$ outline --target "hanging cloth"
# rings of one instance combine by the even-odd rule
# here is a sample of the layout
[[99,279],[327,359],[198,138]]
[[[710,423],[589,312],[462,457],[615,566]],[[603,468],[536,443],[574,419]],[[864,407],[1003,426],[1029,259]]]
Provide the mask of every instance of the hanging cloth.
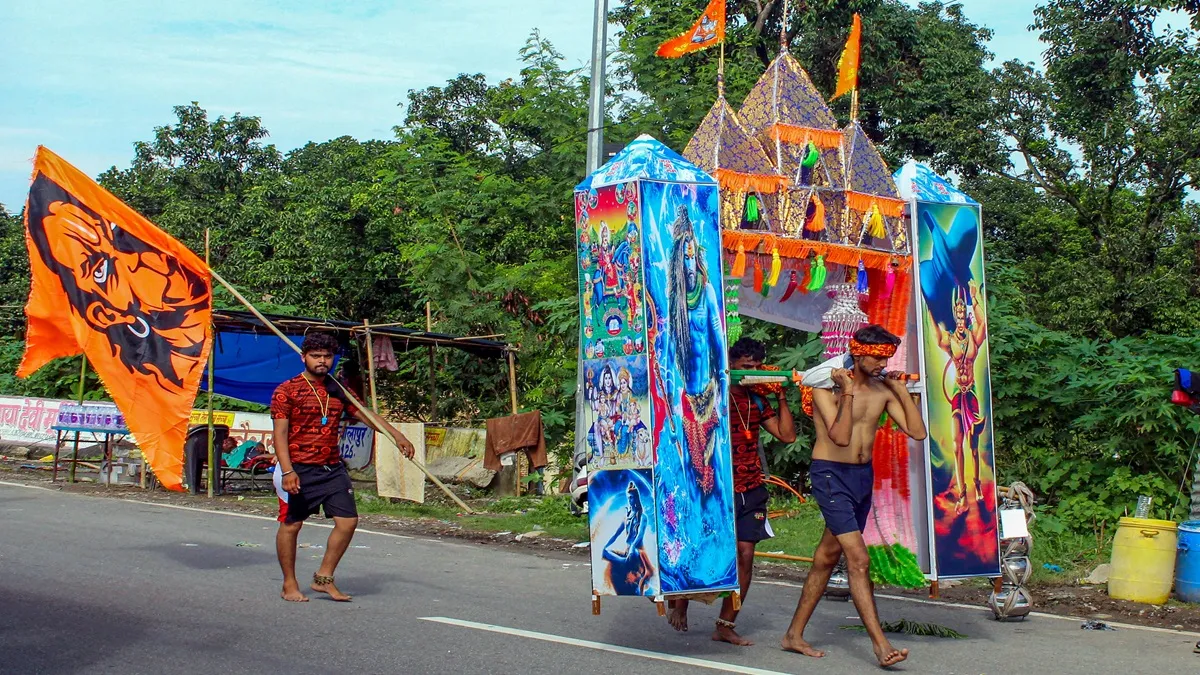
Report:
[[374,365],[376,369],[382,369],[392,372],[398,371],[399,366],[394,351],[391,338],[387,336],[377,335],[372,338],[372,348],[374,360]]

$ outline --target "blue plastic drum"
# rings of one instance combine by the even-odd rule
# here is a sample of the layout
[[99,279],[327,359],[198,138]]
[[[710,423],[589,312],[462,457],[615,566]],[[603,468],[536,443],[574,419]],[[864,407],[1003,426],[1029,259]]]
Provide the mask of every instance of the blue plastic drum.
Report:
[[1193,603],[1200,603],[1200,520],[1186,521],[1178,526],[1178,553],[1176,569],[1176,594],[1180,600]]

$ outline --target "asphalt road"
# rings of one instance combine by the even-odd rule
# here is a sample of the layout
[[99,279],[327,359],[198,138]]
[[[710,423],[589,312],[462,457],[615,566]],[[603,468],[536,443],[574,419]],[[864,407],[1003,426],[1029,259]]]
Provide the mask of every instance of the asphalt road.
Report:
[[[781,652],[777,644],[799,593],[792,584],[756,584],[738,625],[758,645],[740,649],[708,640],[715,609],[697,605],[691,633],[675,634],[644,600],[607,598],[601,616],[590,615],[588,567],[581,559],[559,559],[462,543],[359,532],[338,573],[340,588],[355,595],[352,605],[320,599],[296,605],[277,599],[281,576],[273,554],[274,523],[261,518],[199,511],[0,484],[0,673],[197,673],[227,675],[238,673],[632,673],[636,672],[849,673],[876,672],[867,637],[838,627],[856,622],[851,604],[825,601],[818,609],[808,638],[829,653],[820,661]],[[1200,656],[1191,652],[1197,636],[1128,628],[1112,632],[1083,632],[1076,621],[1037,617],[1015,624],[994,623],[986,611],[884,599],[879,603],[884,620],[902,617],[952,626],[969,639],[906,638],[895,641],[913,652],[900,672],[952,674],[1007,673],[1200,673]],[[322,549],[301,548],[298,563],[302,578],[314,572]],[[300,542],[323,546],[328,530],[306,526]]]

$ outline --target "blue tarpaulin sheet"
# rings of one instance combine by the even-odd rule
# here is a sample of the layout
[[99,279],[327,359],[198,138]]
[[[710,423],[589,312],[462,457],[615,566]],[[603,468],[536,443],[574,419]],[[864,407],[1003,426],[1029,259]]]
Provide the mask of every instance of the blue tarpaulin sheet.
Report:
[[[217,333],[215,341],[215,362],[214,393],[225,396],[269,406],[273,392],[279,384],[299,374],[304,369],[301,357],[278,336],[268,333],[239,332],[223,330]],[[201,389],[207,391],[208,376],[206,372],[201,382]],[[292,341],[297,345],[301,344],[302,336],[291,336]]]

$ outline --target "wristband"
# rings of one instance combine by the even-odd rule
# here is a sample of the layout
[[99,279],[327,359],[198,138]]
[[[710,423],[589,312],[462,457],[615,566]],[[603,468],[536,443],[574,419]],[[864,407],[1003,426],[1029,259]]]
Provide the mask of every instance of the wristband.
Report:
[[290,474],[294,474],[295,472],[294,470],[290,470],[286,472],[285,471],[282,475],[281,473],[281,477],[285,477]]

